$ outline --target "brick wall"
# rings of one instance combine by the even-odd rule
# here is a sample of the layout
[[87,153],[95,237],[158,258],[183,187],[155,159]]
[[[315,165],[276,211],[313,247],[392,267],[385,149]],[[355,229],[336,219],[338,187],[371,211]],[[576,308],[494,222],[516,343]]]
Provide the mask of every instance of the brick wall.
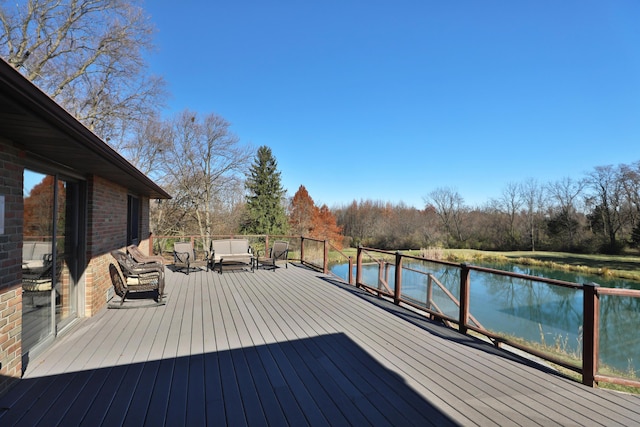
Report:
[[[114,260],[110,253],[113,249],[122,249],[126,248],[127,228],[127,198],[128,192],[125,188],[98,177],[94,177],[88,182],[89,192],[89,197],[87,249],[89,264],[86,271],[85,316],[92,316],[105,306],[107,302],[106,297],[108,290],[113,286],[108,272],[109,266]],[[146,237],[139,245],[148,248],[149,223],[149,198],[140,198],[140,214],[142,218],[140,230],[140,235]]]
[[23,169],[21,165],[19,153],[8,141],[0,139],[0,195],[4,196],[4,232],[0,237],[0,396],[21,376],[22,367],[21,360],[22,307],[21,274],[23,219]]

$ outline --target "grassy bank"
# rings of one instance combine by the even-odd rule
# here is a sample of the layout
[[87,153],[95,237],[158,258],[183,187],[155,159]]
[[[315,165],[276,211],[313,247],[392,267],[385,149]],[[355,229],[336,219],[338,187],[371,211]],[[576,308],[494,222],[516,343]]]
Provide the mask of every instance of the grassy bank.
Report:
[[598,276],[619,278],[629,280],[640,281],[640,257],[624,255],[617,256],[611,255],[589,255],[555,252],[495,252],[458,249],[443,250],[443,259],[458,262],[468,262],[472,263],[475,261],[504,262],[543,267],[560,270],[571,271]]

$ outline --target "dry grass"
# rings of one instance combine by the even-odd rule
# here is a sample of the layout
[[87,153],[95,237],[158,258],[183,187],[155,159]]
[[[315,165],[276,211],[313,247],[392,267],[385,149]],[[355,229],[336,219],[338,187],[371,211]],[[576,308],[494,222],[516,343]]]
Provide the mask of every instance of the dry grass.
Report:
[[445,259],[456,262],[471,262],[475,261],[492,262],[504,262],[541,267],[565,271],[569,271],[605,277],[613,277],[627,280],[640,281],[640,257],[632,256],[589,255],[553,252],[495,252],[472,250],[465,250],[447,249]]

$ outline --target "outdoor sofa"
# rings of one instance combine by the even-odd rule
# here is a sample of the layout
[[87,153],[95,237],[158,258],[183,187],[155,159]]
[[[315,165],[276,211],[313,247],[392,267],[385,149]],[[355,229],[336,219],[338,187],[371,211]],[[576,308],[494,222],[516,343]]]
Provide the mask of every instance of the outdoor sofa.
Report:
[[240,238],[236,239],[227,239],[213,240],[211,243],[211,256],[210,261],[213,270],[217,264],[221,275],[223,270],[223,265],[227,267],[239,267],[249,266],[253,272],[254,268],[254,256],[250,245],[248,239]]
[[51,276],[52,264],[52,242],[32,241],[25,241],[23,244],[22,267],[23,283],[23,290],[31,292],[46,291],[50,291],[52,287],[52,280]]

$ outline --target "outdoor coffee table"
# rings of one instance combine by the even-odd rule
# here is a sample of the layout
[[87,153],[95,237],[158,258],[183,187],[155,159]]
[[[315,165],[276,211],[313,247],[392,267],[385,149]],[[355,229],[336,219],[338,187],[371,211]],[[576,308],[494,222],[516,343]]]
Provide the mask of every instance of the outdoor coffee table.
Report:
[[246,260],[246,255],[240,257],[235,257],[232,255],[225,257],[221,258],[217,264],[219,264],[219,271],[222,275],[223,269],[223,265],[225,270],[229,269],[234,270],[242,270],[246,267],[250,267],[252,273],[254,270],[255,258],[251,255],[247,264]]

